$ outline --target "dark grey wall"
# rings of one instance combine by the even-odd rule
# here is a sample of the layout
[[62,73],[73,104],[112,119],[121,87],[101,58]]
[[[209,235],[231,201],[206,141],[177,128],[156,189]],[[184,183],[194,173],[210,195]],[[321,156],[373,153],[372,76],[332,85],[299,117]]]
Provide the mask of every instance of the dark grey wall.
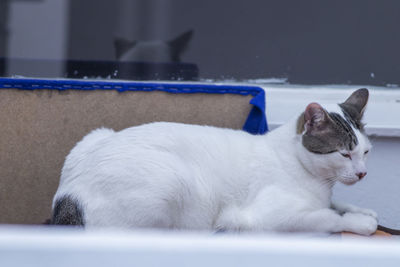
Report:
[[117,15],[116,10],[116,6],[114,1],[100,0],[84,0],[82,1],[70,0],[70,12],[68,33],[69,37],[68,46],[68,59],[75,59],[91,60],[102,59],[109,59],[113,58],[112,36],[115,29],[115,19]]
[[8,17],[8,6],[9,8],[8,0],[4,0],[0,1],[0,57],[3,57],[7,55],[7,43],[8,31],[7,27]]
[[[400,0],[343,0],[331,1],[309,0],[255,0],[249,1],[225,0],[69,0],[69,17],[67,58],[59,59],[98,60],[115,60],[113,41],[117,36],[133,40],[169,40],[190,29],[195,31],[189,48],[181,58],[185,62],[198,64],[201,78],[221,79],[225,78],[246,79],[278,77],[287,77],[291,83],[339,83],[384,85],[389,84],[400,84]],[[6,22],[6,1],[0,1],[0,55],[5,54],[4,39],[1,28]],[[42,29],[31,29],[38,32]],[[25,45],[29,48],[29,41]]]
[[[8,2],[9,1],[5,0],[4,1],[0,1],[0,59],[3,57],[6,57],[7,53],[8,29],[7,31],[8,13]],[[0,77],[4,75],[6,71],[5,62],[5,60],[0,60],[0,73]]]
[[241,1],[223,0],[213,1],[165,0],[127,1],[89,0],[83,1],[71,0],[70,57],[84,59],[114,59],[112,40],[115,35],[122,35],[133,40],[148,39],[169,39],[188,29],[194,29],[195,33],[190,48],[183,57],[184,61],[197,63],[203,78],[226,78],[233,77],[241,79],[287,76],[291,82],[310,83],[395,83],[399,82],[400,40],[400,1],[390,0],[381,1],[375,0],[332,1],[306,0],[301,1],[279,0],[263,0]]
[[192,49],[187,55],[188,59],[198,63],[203,75],[214,77],[221,75],[245,78],[254,78],[287,75],[292,82],[333,82],[374,83],[376,79],[387,81],[398,81],[400,76],[400,26],[400,1],[355,0],[349,1],[327,1],[311,0],[295,1],[285,0],[267,1],[263,0],[243,1],[195,1],[175,0],[173,6],[173,28],[180,28],[183,22],[197,30]]

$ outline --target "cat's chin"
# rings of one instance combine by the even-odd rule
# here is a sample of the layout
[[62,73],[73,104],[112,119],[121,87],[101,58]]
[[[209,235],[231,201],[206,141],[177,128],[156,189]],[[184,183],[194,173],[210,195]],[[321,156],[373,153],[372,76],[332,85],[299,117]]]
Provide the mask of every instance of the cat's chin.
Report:
[[360,180],[356,179],[341,178],[337,178],[339,179],[337,180],[343,184],[348,185],[352,185],[358,182]]

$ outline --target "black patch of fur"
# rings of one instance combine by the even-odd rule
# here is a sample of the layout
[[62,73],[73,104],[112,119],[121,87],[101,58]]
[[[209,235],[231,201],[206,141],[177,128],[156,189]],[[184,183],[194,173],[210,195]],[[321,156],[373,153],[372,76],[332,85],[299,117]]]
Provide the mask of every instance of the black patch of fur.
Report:
[[51,219],[47,219],[41,224],[46,225],[50,225],[51,223]]
[[77,200],[68,195],[64,196],[56,201],[53,211],[52,219],[51,220],[51,224],[56,225],[67,225],[84,226],[83,213],[81,206]]

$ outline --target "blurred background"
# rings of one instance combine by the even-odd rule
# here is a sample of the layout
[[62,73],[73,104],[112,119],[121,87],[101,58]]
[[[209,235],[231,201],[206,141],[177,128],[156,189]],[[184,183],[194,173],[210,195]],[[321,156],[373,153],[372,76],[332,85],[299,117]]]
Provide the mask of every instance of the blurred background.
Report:
[[400,85],[400,54],[398,50],[400,46],[400,1],[392,0],[379,1],[375,0],[330,1],[308,0],[296,1],[284,0],[220,1],[168,0],[0,0],[0,76],[61,77],[86,78],[117,78],[141,80],[188,80],[217,81],[224,80],[243,81],[256,79],[261,82],[274,77],[279,82],[302,84],[362,84],[392,86]]

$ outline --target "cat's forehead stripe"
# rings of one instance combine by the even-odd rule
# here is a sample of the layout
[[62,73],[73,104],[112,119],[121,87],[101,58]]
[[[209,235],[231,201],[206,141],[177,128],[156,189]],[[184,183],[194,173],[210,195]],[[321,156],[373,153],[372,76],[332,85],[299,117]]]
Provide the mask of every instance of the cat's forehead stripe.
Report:
[[330,118],[334,121],[336,125],[340,127],[341,132],[347,136],[349,141],[346,145],[346,149],[351,150],[358,144],[358,139],[350,123],[339,114],[334,112],[330,112],[332,113],[329,113]]
[[342,111],[347,121],[349,121],[354,127],[358,128],[355,122],[352,118],[348,113],[349,112],[346,112],[343,108]]

